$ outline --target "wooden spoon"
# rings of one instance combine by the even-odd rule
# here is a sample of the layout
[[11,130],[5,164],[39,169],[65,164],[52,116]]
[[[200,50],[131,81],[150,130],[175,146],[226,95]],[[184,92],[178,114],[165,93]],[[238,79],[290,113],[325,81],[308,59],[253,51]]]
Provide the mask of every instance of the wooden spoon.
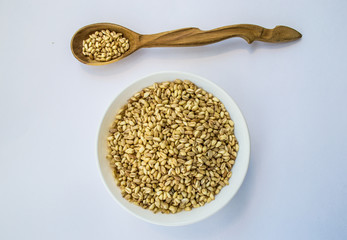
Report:
[[[246,40],[249,44],[255,41],[260,41],[274,43],[287,42],[297,40],[303,36],[297,31],[291,28],[284,26],[277,26],[272,29],[267,29],[256,25],[242,24],[226,26],[206,31],[201,30],[197,28],[186,28],[148,35],[142,35],[120,25],[109,23],[97,23],[95,24],[87,25],[76,32],[72,38],[71,43],[71,49],[74,56],[82,63],[90,65],[103,65],[115,62],[128,56],[140,48],[157,47],[184,47],[199,46],[214,43],[233,37],[240,37]],[[123,54],[117,58],[106,62],[100,62],[93,60],[82,54],[82,41],[88,39],[90,34],[103,29],[123,33],[123,36],[129,39],[129,49]]]

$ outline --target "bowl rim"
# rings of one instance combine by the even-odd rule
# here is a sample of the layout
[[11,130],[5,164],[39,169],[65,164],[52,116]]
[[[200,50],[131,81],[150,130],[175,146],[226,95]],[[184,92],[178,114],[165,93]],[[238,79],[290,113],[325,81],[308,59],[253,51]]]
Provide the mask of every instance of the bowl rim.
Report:
[[[161,71],[148,74],[133,81],[128,84],[119,92],[116,95],[111,102],[104,111],[104,113],[99,124],[97,135],[96,150],[96,155],[98,171],[104,185],[108,192],[112,197],[118,204],[120,206],[132,215],[146,222],[157,225],[166,226],[181,226],[188,225],[199,222],[206,219],[215,214],[225,207],[234,197],[237,193],[242,185],[247,174],[249,166],[251,146],[249,130],[247,123],[241,110],[233,98],[219,86],[210,80],[207,79],[196,74],[180,71]],[[107,184],[105,177],[102,171],[100,162],[101,160],[99,157],[99,144],[102,139],[102,135],[101,128],[104,124],[105,119],[111,107],[117,99],[123,92],[132,87],[136,88],[136,84],[148,78],[153,77],[157,75],[167,75],[165,74],[180,75],[185,75],[188,80],[190,76],[193,78],[201,79],[209,84],[214,88],[226,95],[234,105],[239,112],[239,116],[244,125],[245,143],[246,153],[245,159],[248,160],[244,163],[246,168],[240,178],[240,184],[237,186],[235,186],[235,191],[224,204],[218,205],[219,207],[202,217],[188,221],[182,221],[178,223],[165,223],[152,220],[135,213],[122,204],[111,191],[111,190]]]

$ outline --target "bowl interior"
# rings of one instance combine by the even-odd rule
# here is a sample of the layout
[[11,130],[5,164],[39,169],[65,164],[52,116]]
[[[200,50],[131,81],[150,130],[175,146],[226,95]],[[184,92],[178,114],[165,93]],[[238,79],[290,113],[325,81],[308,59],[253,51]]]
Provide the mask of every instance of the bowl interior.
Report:
[[[210,81],[206,79],[193,74],[178,72],[162,72],[150,75],[138,80],[131,84],[118,95],[108,108],[102,121],[99,132],[97,147],[97,151],[100,171],[105,184],[107,188],[116,201],[125,209],[136,216],[144,220],[158,225],[175,226],[190,224],[204,219],[216,212],[227,204],[237,192],[243,181],[248,168],[250,151],[250,140],[247,125],[241,111],[231,97],[219,87]],[[184,211],[174,214],[164,214],[160,213],[154,214],[153,212],[144,209],[129,202],[122,197],[120,190],[115,182],[112,171],[106,158],[107,152],[107,141],[108,131],[118,110],[123,106],[132,95],[146,87],[151,85],[156,82],[171,81],[176,79],[188,80],[219,98],[226,108],[235,124],[235,135],[239,143],[239,151],[232,172],[232,176],[228,186],[223,187],[221,191],[213,201],[191,211]]]

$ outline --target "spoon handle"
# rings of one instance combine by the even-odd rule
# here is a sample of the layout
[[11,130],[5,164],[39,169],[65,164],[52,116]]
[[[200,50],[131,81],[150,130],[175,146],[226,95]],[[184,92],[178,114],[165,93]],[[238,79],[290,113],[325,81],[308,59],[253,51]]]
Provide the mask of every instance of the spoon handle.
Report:
[[302,37],[302,35],[297,31],[291,28],[284,26],[277,26],[272,29],[267,29],[260,26],[248,24],[240,24],[236,25],[226,26],[206,31],[201,30],[198,28],[186,28],[148,35],[141,35],[140,40],[142,47],[176,47],[199,46],[218,42],[233,37],[240,37],[246,40],[249,44],[255,41],[260,41],[274,43],[294,41]]

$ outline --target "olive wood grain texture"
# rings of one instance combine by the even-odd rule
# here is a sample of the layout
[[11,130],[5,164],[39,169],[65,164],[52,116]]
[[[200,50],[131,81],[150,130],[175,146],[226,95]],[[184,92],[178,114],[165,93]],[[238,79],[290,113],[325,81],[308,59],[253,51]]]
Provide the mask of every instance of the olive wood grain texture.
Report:
[[[302,35],[297,31],[289,27],[283,26],[277,26],[272,29],[267,29],[260,26],[248,24],[241,24],[226,26],[206,31],[195,28],[186,28],[159,33],[155,34],[143,35],[135,32],[129,29],[119,25],[110,23],[98,23],[94,24],[88,25],[78,30],[71,39],[71,49],[74,56],[82,63],[90,65],[104,65],[118,61],[126,57],[141,48],[160,47],[187,47],[200,46],[215,43],[233,37],[240,37],[246,40],[249,44],[255,41],[260,41],[272,43],[277,43],[293,41],[302,37]],[[88,39],[89,35],[95,32],[104,29],[108,29],[112,31],[123,33],[123,36],[129,39],[130,48],[123,54],[119,57],[110,61],[104,62],[100,62],[93,60],[82,54],[82,41]]]

